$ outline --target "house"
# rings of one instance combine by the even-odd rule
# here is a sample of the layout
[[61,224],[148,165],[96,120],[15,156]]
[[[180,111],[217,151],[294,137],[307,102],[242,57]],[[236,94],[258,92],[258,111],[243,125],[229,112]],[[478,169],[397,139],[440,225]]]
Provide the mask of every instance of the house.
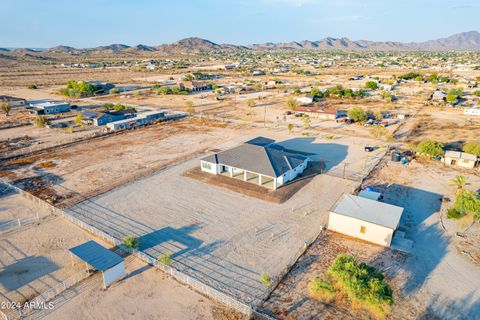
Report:
[[199,92],[209,90],[213,89],[212,88],[212,86],[208,83],[201,81],[185,81],[180,84],[180,87],[183,89],[187,89],[190,91],[195,92]]
[[438,89],[437,89],[431,94],[429,99],[432,101],[438,101],[436,102],[445,101],[446,99],[446,94],[442,91]]
[[121,120],[110,122],[106,126],[109,131],[117,131],[132,128],[138,127],[155,123],[155,122],[162,121],[166,119],[166,111],[162,110],[157,110],[153,111],[148,111],[140,113],[135,117],[132,117]]
[[404,208],[388,204],[367,198],[348,194],[344,194],[331,209],[329,214],[328,229],[366,241],[384,246],[389,248],[394,234],[399,225]]
[[464,115],[471,116],[480,116],[480,108],[468,108],[464,109]]
[[443,161],[445,164],[464,168],[475,168],[480,162],[480,160],[478,156],[471,154],[463,152],[448,150],[446,150],[444,154]]
[[336,120],[342,118],[346,118],[347,116],[347,111],[345,110],[323,109],[324,108],[314,107],[301,106],[297,107],[295,112],[298,114],[303,114],[307,115],[312,118],[316,118],[326,120]]
[[11,96],[4,95],[0,95],[0,102],[6,102],[12,107],[17,107],[26,105],[26,100],[22,98],[19,98]]
[[31,112],[38,115],[43,114],[54,114],[59,113],[68,112],[72,109],[71,108],[70,104],[65,102],[53,102],[49,101],[51,102],[46,102],[35,104],[32,105]]
[[222,175],[257,184],[275,190],[279,187],[294,179],[304,171],[307,166],[308,160],[306,156],[286,150],[270,139],[262,137],[258,137],[234,148],[214,154],[200,160],[201,171],[217,175]]
[[310,94],[308,94],[306,95],[301,97],[297,97],[296,99],[299,103],[304,105],[313,103],[314,101],[314,96]]
[[101,81],[87,81],[87,84],[93,85],[95,93],[108,93],[110,89],[114,88],[115,86],[116,85],[107,82]]

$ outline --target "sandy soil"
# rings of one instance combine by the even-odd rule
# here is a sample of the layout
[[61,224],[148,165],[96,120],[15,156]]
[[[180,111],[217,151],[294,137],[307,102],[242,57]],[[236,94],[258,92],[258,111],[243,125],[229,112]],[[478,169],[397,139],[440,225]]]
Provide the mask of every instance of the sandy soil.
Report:
[[[127,276],[106,290],[101,289],[101,281],[99,277],[87,280],[88,282],[76,287],[75,292],[68,292],[53,301],[55,307],[52,312],[43,312],[44,319],[57,319],[61,318],[70,319],[182,319],[214,320],[227,319],[235,320],[242,319],[240,315],[226,309],[222,306],[180,284],[174,280],[166,276],[161,272],[147,265],[132,257],[127,257],[126,264]],[[69,300],[65,301],[66,296]]]

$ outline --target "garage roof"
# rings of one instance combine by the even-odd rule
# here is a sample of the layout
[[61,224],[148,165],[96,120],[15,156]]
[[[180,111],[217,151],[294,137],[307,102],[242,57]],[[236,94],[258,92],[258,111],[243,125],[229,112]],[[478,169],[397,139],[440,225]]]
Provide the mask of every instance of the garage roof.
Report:
[[95,269],[100,271],[104,271],[122,262],[123,262],[123,258],[92,240],[70,249],[68,250],[90,265]]
[[396,229],[398,226],[404,209],[400,207],[369,199],[352,195],[345,194],[337,204],[330,210],[333,212],[342,215],[365,221],[392,229]]

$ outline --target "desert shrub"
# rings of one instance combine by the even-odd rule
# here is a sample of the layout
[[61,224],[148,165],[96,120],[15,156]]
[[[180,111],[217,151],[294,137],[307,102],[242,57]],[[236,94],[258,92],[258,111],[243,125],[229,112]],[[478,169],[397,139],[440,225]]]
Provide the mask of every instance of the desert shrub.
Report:
[[296,99],[290,98],[289,100],[288,98],[287,104],[288,108],[293,112],[296,111],[297,108],[299,103],[298,102]]
[[77,124],[81,124],[83,119],[83,114],[79,113],[75,118],[74,122]]
[[356,305],[360,305],[368,310],[378,318],[385,318],[391,312],[391,308],[393,304],[393,289],[385,282],[383,274],[377,269],[362,262],[358,262],[354,256],[339,254],[336,258],[327,273],[334,282],[337,289],[343,291],[352,303]]
[[35,125],[38,127],[45,127],[48,123],[48,121],[45,116],[41,115],[37,115],[35,118]]
[[84,81],[80,81],[70,80],[67,83],[66,87],[59,89],[59,93],[71,97],[76,97],[76,98],[84,96],[89,96],[95,93],[95,87],[92,85]]
[[73,126],[69,126],[66,128],[66,132],[70,134],[71,134],[75,131],[74,130]]
[[161,263],[167,266],[170,266],[172,263],[172,255],[171,253],[168,253],[158,256],[157,260]]
[[117,88],[113,88],[109,90],[109,94],[119,94],[120,92],[121,91]]
[[459,211],[454,208],[451,208],[447,210],[447,218],[452,219],[459,219],[462,215]]
[[348,111],[348,117],[352,120],[356,122],[361,121],[365,121],[366,119],[366,114],[364,110],[362,108],[358,107],[354,107]]
[[270,275],[268,273],[264,272],[260,275],[260,282],[266,287],[267,287],[272,283],[272,279]]
[[104,103],[100,106],[103,108],[107,110],[109,110],[113,108],[114,107],[113,103]]
[[140,245],[139,239],[137,237],[131,236],[128,236],[124,237],[122,242],[125,247],[131,249],[138,249]]
[[454,208],[462,215],[472,213],[475,217],[480,218],[480,198],[478,194],[474,191],[470,190],[460,190],[457,194],[454,203]]
[[374,90],[378,88],[378,86],[377,82],[373,81],[367,81],[365,85],[366,88],[369,89]]
[[467,153],[473,154],[479,156],[480,156],[480,143],[477,143],[472,142],[465,144],[463,147],[463,151]]
[[31,84],[30,86],[29,84],[27,88],[30,89],[38,89],[38,85],[36,84]]
[[427,155],[431,157],[441,157],[444,153],[442,144],[436,141],[432,140],[425,140],[420,143],[417,147],[417,152]]
[[307,286],[307,291],[309,296],[317,300],[327,302],[331,302],[335,297],[335,289],[329,281],[322,279],[315,278],[310,280]]

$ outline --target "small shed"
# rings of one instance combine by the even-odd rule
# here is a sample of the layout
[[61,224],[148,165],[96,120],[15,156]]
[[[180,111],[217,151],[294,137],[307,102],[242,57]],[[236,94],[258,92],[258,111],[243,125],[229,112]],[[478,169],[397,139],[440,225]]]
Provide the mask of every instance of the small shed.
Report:
[[94,269],[102,272],[103,277],[104,287],[107,288],[112,283],[125,275],[125,270],[124,259],[120,256],[104,247],[92,240],[69,249],[70,252],[82,260],[88,265],[89,265]]
[[475,168],[480,162],[480,160],[478,156],[471,154],[463,152],[448,150],[446,150],[444,154],[443,162],[448,165],[461,167],[464,168],[470,168],[468,169]]
[[389,247],[394,233],[398,226],[404,209],[400,207],[353,195],[346,194],[331,208],[329,216],[328,229],[370,242],[384,246]]

